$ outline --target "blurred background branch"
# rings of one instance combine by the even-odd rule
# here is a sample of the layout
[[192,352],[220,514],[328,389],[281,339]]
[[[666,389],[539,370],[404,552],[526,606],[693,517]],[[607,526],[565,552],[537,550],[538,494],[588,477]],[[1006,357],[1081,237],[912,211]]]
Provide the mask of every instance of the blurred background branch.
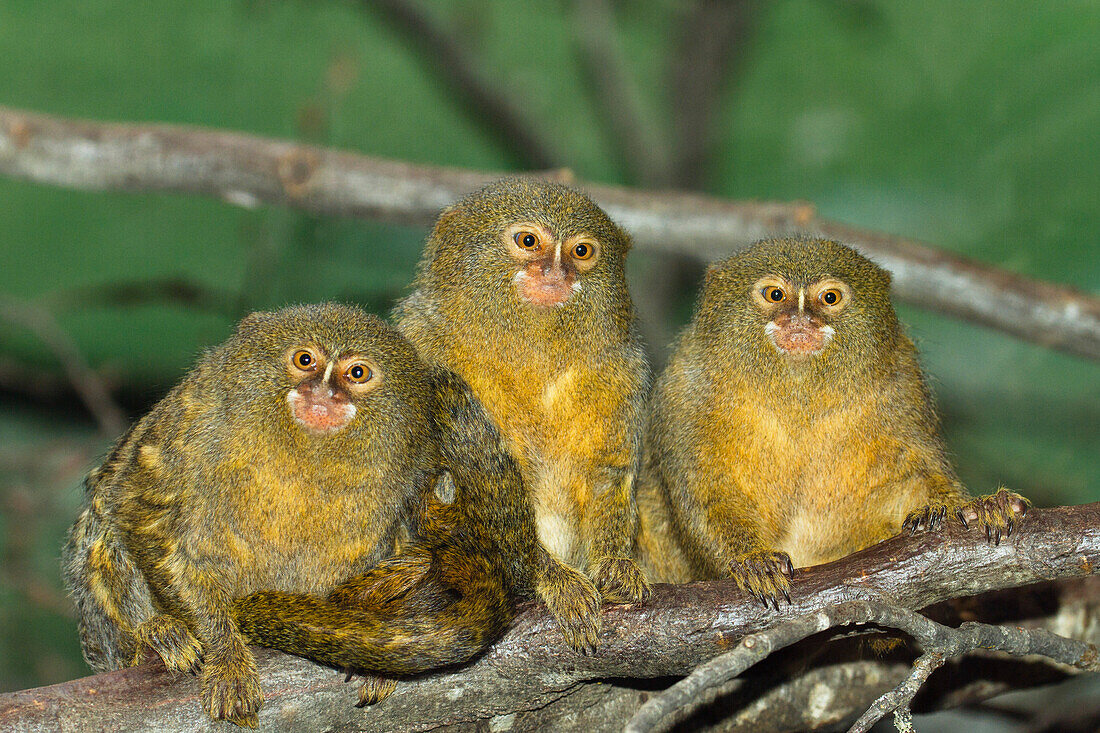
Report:
[[105,436],[115,436],[124,431],[128,423],[121,408],[113,401],[110,389],[103,380],[87,363],[76,344],[60,326],[50,312],[43,308],[27,303],[18,302],[4,296],[0,301],[0,319],[14,325],[18,325],[30,331],[55,358],[62,368],[74,390],[94,417]]
[[643,187],[666,187],[671,183],[672,153],[658,124],[658,118],[649,110],[643,109],[643,102],[637,86],[637,80],[630,75],[628,61],[621,47],[615,21],[613,4],[608,0],[575,0],[573,4],[573,19],[577,35],[579,50],[589,86],[599,114],[607,129],[604,137],[611,144],[628,179]]
[[[477,54],[457,27],[449,27],[432,13],[429,6],[417,0],[368,0],[362,6],[380,14],[409,44],[419,49],[418,58],[440,78],[444,92],[499,137],[514,158],[518,167],[551,168],[565,166],[565,157],[550,139],[544,128],[519,95],[509,93],[498,80],[491,78],[491,65]],[[515,52],[524,52],[524,39],[517,39]]]
[[[315,214],[362,217],[423,225],[431,223],[442,207],[500,174],[401,163],[245,135],[174,126],[110,124],[65,119],[0,107],[0,174],[51,184],[98,190],[165,191],[203,194],[246,206],[270,203],[297,208]],[[630,230],[639,248],[676,252],[709,261],[732,253],[763,237],[796,234],[818,234],[836,238],[860,249],[894,274],[894,294],[901,300],[998,329],[1045,346],[1092,359],[1100,359],[1100,298],[1067,288],[1017,275],[915,242],[822,219],[809,204],[728,201],[701,195],[641,191],[577,182],[617,221]]]

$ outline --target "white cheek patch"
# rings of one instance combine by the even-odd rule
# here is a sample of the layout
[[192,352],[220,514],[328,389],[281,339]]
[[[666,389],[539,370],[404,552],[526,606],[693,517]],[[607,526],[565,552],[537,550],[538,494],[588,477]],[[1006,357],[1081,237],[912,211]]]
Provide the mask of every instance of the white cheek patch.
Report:
[[769,321],[764,327],[764,331],[775,348],[780,351],[784,351],[779,346],[775,339],[775,333],[779,330],[779,326],[773,321]]
[[525,270],[521,269],[516,272],[512,279],[514,283],[518,286],[523,284],[529,277]]
[[835,334],[835,330],[832,326],[824,325],[819,330],[823,337],[822,349],[831,341]]

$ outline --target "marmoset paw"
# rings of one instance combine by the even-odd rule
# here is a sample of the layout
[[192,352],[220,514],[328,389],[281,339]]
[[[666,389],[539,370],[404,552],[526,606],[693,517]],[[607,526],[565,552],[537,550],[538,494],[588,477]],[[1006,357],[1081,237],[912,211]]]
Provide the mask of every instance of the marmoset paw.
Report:
[[789,592],[790,586],[789,578],[793,573],[793,567],[788,553],[767,551],[758,551],[743,554],[736,557],[730,562],[730,571],[732,577],[741,589],[751,594],[767,608],[771,604],[778,611],[780,598],[784,598],[789,605],[791,601]]
[[599,632],[601,624],[600,611],[601,599],[596,587],[582,574],[574,569],[554,560],[544,574],[537,587],[538,594],[556,619],[568,646],[582,654],[593,653],[599,644]]
[[141,663],[147,648],[152,649],[162,660],[168,670],[198,674],[202,667],[202,645],[181,620],[165,614],[158,614],[142,623],[135,631],[138,644],[137,650],[133,664]]
[[1009,537],[1021,524],[1031,504],[1029,500],[1020,495],[1002,488],[995,493],[978,498],[967,503],[958,508],[955,513],[960,522],[968,529],[975,524],[984,529],[988,540],[998,545],[1002,537]]
[[[360,708],[380,702],[394,692],[397,686],[397,680],[370,674],[363,674],[361,684],[358,690],[358,701],[355,706]],[[346,681],[350,681],[354,675],[349,671]]]
[[902,525],[902,529],[912,535],[922,531],[934,531],[942,527],[950,507],[944,503],[931,503],[908,514]]
[[258,712],[263,702],[263,696],[254,662],[249,654],[249,659],[234,658],[232,664],[223,661],[215,663],[208,660],[203,673],[202,698],[203,705],[210,717],[215,720],[224,719],[244,727],[255,728],[258,722]]
[[604,557],[594,564],[593,581],[600,592],[604,601],[614,603],[634,603],[648,601],[652,592],[649,584],[638,565],[632,559],[617,557]]

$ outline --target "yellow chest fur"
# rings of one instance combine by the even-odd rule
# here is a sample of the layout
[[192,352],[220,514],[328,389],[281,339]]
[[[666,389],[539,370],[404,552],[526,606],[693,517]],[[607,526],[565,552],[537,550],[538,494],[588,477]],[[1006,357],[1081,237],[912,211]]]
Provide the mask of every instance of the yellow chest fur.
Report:
[[487,364],[483,355],[452,354],[449,365],[465,377],[495,420],[519,463],[531,496],[541,541],[551,553],[572,564],[584,564],[588,551],[581,527],[591,504],[595,484],[604,466],[628,466],[630,459],[624,412],[628,397],[626,386],[608,378],[596,379],[591,365],[574,364],[559,368],[545,361],[533,360],[520,369],[510,364]]
[[236,514],[226,525],[226,546],[242,570],[241,589],[266,588],[299,592],[321,592],[363,568],[364,560],[373,554],[381,541],[387,537],[394,507],[383,507],[374,492],[347,485],[345,477],[315,476],[306,471],[295,475],[259,464],[245,467],[246,485],[236,487],[247,500],[239,502]]
[[832,405],[818,405],[811,415],[781,412],[770,408],[767,402],[742,395],[735,401],[718,400],[726,409],[716,409],[709,419],[718,428],[708,434],[709,452],[718,462],[717,474],[730,477],[729,490],[745,493],[768,545],[789,553],[796,568],[834,559],[882,538],[870,535],[869,527],[880,527],[896,516],[899,527],[907,507],[915,503],[910,486],[897,484],[895,478],[905,473],[907,462],[916,460],[898,436],[878,433],[874,417],[879,408],[871,394]]

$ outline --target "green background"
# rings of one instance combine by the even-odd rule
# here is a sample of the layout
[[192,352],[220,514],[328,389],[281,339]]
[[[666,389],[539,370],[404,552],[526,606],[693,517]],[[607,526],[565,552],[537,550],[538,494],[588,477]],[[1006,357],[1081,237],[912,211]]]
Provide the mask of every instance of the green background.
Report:
[[[710,193],[730,197],[813,201],[823,216],[918,239],[1010,270],[1100,294],[1100,4],[1092,2],[837,2],[794,0],[752,5],[751,30],[738,40],[738,62],[719,92],[714,119],[718,140],[699,185]],[[183,123],[296,139],[413,162],[496,170],[522,169],[526,162],[435,73],[429,55],[362,3],[212,0],[121,2],[6,0],[0,4],[0,104],[64,116],[114,121]],[[424,230],[310,216],[279,209],[246,210],[199,197],[76,192],[0,178],[0,297],[52,312],[87,360],[108,380],[133,418],[177,379],[200,348],[226,338],[235,319],[250,309],[332,298],[358,301],[383,314],[410,282]],[[0,690],[18,689],[84,675],[71,611],[59,585],[57,561],[65,530],[76,514],[80,478],[110,444],[63,385],[60,360],[34,333],[5,321],[0,332]],[[920,348],[943,414],[946,437],[963,479],[978,493],[1003,483],[1046,505],[1100,500],[1100,366],[907,306],[898,308]],[[461,31],[485,74],[541,126],[579,180],[634,184],[579,56],[571,2],[426,2],[434,17]],[[668,131],[668,66],[682,47],[675,34],[688,3],[642,0],[615,4],[616,42],[624,54],[640,106],[657,132]],[[195,306],[164,299],[119,303],[123,284],[184,280],[210,296]],[[630,266],[637,292],[661,263],[636,253]],[[667,316],[671,329],[688,317],[691,290]],[[655,343],[654,360],[660,364],[666,344]]]

